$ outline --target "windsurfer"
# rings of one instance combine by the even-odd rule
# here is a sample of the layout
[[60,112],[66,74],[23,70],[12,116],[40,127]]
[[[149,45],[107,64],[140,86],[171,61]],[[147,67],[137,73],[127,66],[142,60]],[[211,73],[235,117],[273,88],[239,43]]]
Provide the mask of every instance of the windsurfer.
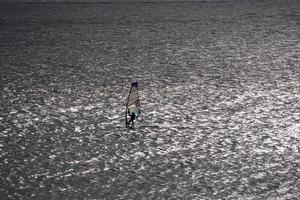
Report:
[[140,113],[140,109],[134,105],[133,105],[129,107],[128,111],[130,118],[130,119],[127,125],[129,128],[130,123],[132,123],[131,128],[134,128],[134,120],[138,117]]
[[[132,82],[129,94],[127,101],[126,108],[126,127],[129,127],[133,129],[134,125],[134,121],[139,117],[140,113],[140,103],[138,89],[138,83],[139,82],[136,81]],[[127,118],[130,117],[130,119]]]
[[130,119],[127,126],[129,127],[130,123],[132,123],[131,128],[134,128],[134,121],[136,117],[134,111],[132,114],[131,112]]

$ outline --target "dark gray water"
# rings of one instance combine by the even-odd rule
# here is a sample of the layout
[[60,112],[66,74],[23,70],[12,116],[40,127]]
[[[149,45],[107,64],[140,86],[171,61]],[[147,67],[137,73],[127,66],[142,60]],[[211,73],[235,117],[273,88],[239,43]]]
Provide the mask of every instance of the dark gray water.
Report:
[[[284,200],[297,199],[300,195],[300,154],[299,150],[300,118],[300,65],[299,61],[300,49],[300,7],[298,1],[250,1],[252,2],[176,3],[75,4],[0,4],[0,68],[1,72],[0,127],[0,196],[4,199],[242,199],[277,199]],[[136,129],[130,132],[124,128],[125,103],[130,84],[133,79],[139,79],[142,110],[142,116],[136,123]]]

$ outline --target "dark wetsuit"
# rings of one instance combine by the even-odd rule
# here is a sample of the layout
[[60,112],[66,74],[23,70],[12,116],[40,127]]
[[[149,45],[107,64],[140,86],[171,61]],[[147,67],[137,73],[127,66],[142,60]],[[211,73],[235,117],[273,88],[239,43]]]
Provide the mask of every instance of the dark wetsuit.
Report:
[[131,127],[133,128],[134,126],[134,121],[136,117],[135,113],[133,113],[135,112],[131,113],[129,122],[128,123],[128,127],[131,121],[132,125]]

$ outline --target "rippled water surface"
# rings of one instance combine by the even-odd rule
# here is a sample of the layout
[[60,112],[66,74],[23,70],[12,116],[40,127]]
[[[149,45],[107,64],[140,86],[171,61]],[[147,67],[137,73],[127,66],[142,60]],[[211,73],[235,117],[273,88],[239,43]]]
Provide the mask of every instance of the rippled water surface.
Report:
[[[274,1],[178,3],[46,4],[0,4],[0,11],[0,85],[1,93],[0,104],[0,195],[6,199],[242,199],[287,200],[300,198],[300,102],[300,37],[300,3],[296,1]],[[132,79],[139,79],[142,110],[142,114],[134,130],[127,130],[124,126],[125,102]]]

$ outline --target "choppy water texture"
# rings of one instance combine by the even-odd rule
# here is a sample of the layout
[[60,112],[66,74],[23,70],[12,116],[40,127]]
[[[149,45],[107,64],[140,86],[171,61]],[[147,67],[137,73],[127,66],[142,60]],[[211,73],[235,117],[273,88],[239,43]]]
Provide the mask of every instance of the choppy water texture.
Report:
[[[55,4],[0,4],[0,51],[1,55],[0,144],[1,196],[7,199],[245,199],[289,200],[299,198],[300,194],[300,107],[299,103],[300,77],[299,57],[300,53],[300,2],[296,1],[271,1],[191,3]],[[124,128],[124,107],[130,84],[134,78],[140,81],[142,116],[137,122],[135,130],[129,131]]]

